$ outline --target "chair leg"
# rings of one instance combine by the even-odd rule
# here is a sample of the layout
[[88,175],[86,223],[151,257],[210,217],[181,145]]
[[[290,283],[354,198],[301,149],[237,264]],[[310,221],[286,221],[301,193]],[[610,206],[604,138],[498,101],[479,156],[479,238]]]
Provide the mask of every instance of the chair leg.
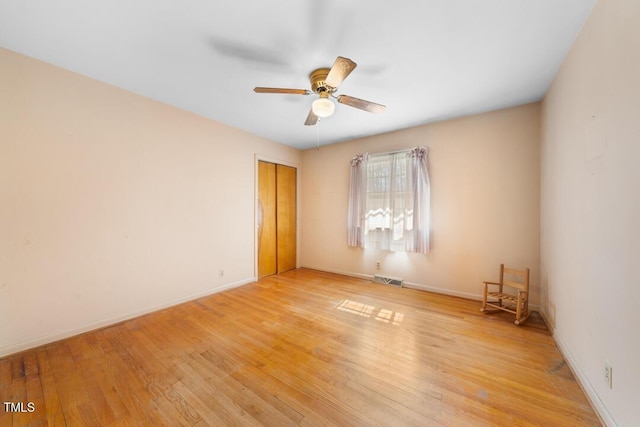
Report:
[[521,293],[518,293],[517,305],[516,310],[516,315],[515,324],[518,325],[520,324],[522,305],[522,297]]
[[486,308],[487,297],[488,287],[488,286],[485,282],[484,287],[484,289],[482,305],[481,312],[485,312]]

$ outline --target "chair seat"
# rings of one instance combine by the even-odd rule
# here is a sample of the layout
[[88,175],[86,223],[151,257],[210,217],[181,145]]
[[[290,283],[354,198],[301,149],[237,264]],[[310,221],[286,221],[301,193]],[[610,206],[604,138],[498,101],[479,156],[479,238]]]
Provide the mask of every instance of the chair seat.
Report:
[[498,292],[488,292],[487,294],[488,296],[505,300],[515,303],[517,303],[518,297],[515,295]]

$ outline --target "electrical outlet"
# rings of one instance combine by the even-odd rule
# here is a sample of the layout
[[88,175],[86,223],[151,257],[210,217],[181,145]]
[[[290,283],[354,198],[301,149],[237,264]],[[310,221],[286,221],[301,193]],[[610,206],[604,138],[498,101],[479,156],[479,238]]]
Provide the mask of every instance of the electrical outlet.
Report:
[[376,267],[377,269],[381,269],[381,261],[376,261]]
[[607,361],[605,361],[603,374],[604,376],[605,381],[608,385],[609,388],[612,389],[612,368],[611,364]]
[[223,269],[219,269],[219,277],[223,277],[224,275],[224,271]]

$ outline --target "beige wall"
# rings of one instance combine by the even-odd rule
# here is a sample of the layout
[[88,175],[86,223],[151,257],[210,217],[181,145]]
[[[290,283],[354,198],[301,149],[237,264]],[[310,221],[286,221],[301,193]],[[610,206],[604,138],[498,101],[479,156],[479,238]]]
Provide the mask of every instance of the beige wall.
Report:
[[[640,299],[640,193],[637,188],[640,182],[640,88],[640,3],[636,0],[599,0],[544,99],[542,111],[541,178],[541,260],[542,306],[561,348],[608,425],[640,426],[637,408],[640,403],[640,311],[638,307]],[[603,378],[605,360],[613,365],[613,388],[609,389]]]
[[[499,263],[532,268],[533,302],[538,302],[539,242],[539,103],[427,125],[303,151],[302,265],[314,268],[359,275],[371,275],[377,272],[374,262],[381,260],[381,273],[402,278],[419,287],[467,297],[479,298],[483,280],[497,279]],[[418,145],[428,146],[430,151],[432,234],[431,254],[399,253],[346,247],[346,226],[350,160],[357,153],[366,151],[373,153],[410,148]]]
[[0,355],[6,354],[227,287],[241,284],[254,279],[254,174],[255,154],[290,164],[301,164],[299,151],[2,49],[0,49]]

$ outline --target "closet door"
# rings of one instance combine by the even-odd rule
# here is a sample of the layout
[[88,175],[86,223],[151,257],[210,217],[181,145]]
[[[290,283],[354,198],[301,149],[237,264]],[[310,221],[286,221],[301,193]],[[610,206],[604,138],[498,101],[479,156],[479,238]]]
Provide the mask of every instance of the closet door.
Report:
[[277,165],[276,170],[276,192],[277,240],[277,266],[278,274],[296,267],[296,168],[281,165]]
[[259,161],[258,166],[258,274],[259,278],[296,268],[296,168]]
[[258,164],[258,277],[260,278],[277,273],[277,261],[276,204],[276,165],[272,163],[268,163],[260,161]]

